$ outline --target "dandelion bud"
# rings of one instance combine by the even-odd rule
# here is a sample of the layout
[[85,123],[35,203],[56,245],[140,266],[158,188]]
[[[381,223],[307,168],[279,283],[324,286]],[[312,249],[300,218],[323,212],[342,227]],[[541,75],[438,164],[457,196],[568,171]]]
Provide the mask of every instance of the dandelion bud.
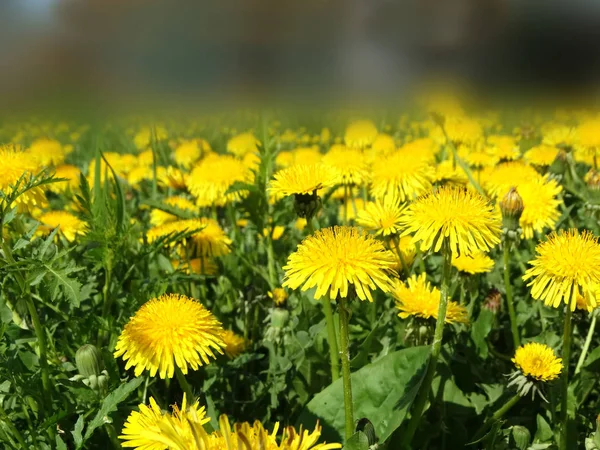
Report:
[[512,426],[512,436],[514,440],[516,449],[526,449],[530,446],[531,435],[528,429],[522,426]]
[[374,427],[370,420],[366,418],[362,418],[357,421],[356,426],[356,432],[362,432],[367,436],[368,442],[369,447],[370,447],[376,444],[378,440],[376,434]]
[[495,314],[500,310],[502,298],[499,290],[493,287],[489,292],[484,301],[483,307],[489,310]]
[[503,219],[503,226],[509,230],[516,230],[519,226],[519,220],[524,208],[523,200],[514,187],[511,187],[500,203]]
[[321,205],[321,198],[317,195],[316,190],[311,194],[295,194],[295,210],[298,216],[302,218],[311,219],[317,212]]
[[271,326],[274,328],[280,328],[278,329],[284,328],[288,321],[289,317],[289,313],[286,309],[280,308],[274,308],[271,314]]
[[584,179],[589,189],[596,191],[600,190],[600,173],[593,169],[592,169],[585,175]]
[[100,374],[104,368],[104,366],[99,350],[93,345],[87,344],[80,347],[76,353],[75,359],[77,368],[80,374],[84,377],[88,378],[92,376],[96,376]]
[[288,296],[287,292],[282,288],[276,288],[269,292],[268,291],[268,296],[272,299],[276,306],[280,306],[284,304],[287,300]]

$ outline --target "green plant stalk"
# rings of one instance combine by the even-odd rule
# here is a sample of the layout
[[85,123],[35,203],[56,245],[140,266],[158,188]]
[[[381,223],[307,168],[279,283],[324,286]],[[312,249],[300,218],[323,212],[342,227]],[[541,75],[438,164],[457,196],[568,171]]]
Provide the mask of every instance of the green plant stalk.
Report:
[[516,320],[516,314],[513,299],[509,270],[509,253],[507,240],[505,239],[503,246],[503,260],[504,282],[506,294],[506,300],[510,319],[511,329],[514,347],[516,350],[520,345],[520,338]]
[[427,271],[426,270],[424,262],[423,254],[421,250],[420,245],[419,243],[416,243],[417,254],[419,262],[419,267],[420,273],[424,273]]
[[441,292],[437,318],[429,363],[424,377],[413,406],[410,420],[403,436],[402,447],[409,447],[420,422],[430,391],[432,382],[436,372],[437,362],[441,351],[444,326],[448,301],[448,293],[451,280],[451,252],[448,239],[444,239],[442,246],[442,250],[443,266]]
[[516,405],[521,397],[517,394],[511,398],[489,418],[488,418],[475,434],[474,437],[474,441],[481,439],[486,431],[493,425],[493,423],[502,418],[512,407]]
[[597,315],[595,311],[591,314],[591,320],[587,336],[580,356],[575,370],[575,376],[580,372],[582,368],[588,353],[594,333],[597,319]]
[[569,304],[567,305],[564,322],[562,358],[564,367],[562,375],[561,396],[561,416],[562,414],[559,450],[567,450],[567,430],[569,414],[568,413],[568,387],[569,381],[568,370],[571,351],[572,331],[571,321],[572,319],[572,312]]
[[277,285],[277,276],[275,266],[275,260],[274,255],[272,234],[273,230],[269,228],[267,237],[265,238],[266,242],[267,263],[269,283],[271,289],[274,289]]
[[[107,260],[105,263],[105,281],[102,292],[103,292],[103,301],[102,318],[105,319],[108,317],[110,310],[111,302],[111,298],[109,294],[110,286],[112,275],[112,266],[111,262]],[[105,330],[101,329],[98,335],[98,347],[102,346],[106,338],[110,333]]]
[[50,407],[50,399],[51,387],[47,357],[47,342],[44,328],[42,326],[35,306],[33,300],[30,295],[26,295],[26,301],[28,310],[31,318],[38,343],[39,351],[39,358],[41,370],[43,391],[45,404]]
[[0,418],[5,424],[15,438],[19,443],[22,449],[26,449],[28,447],[23,436],[17,427],[13,423],[10,419],[8,415],[0,402]]
[[341,351],[342,373],[345,418],[345,434],[346,442],[354,433],[353,401],[352,394],[349,343],[349,309],[346,298],[339,298],[340,330],[340,339]]
[[339,353],[337,341],[337,334],[335,328],[333,313],[330,300],[327,295],[321,302],[323,305],[323,311],[326,319],[327,329],[330,358],[330,362],[332,381],[333,382],[340,378],[339,365]]
[[186,395],[188,402],[193,403],[195,398],[193,394],[192,390],[185,376],[177,364],[175,364],[175,374],[179,384],[182,390]]
[[122,447],[118,439],[118,437],[114,427],[111,423],[104,423],[104,428],[114,449],[121,449]]
[[391,239],[394,245],[397,254],[402,266],[405,275],[407,279],[411,276],[410,275],[408,267],[406,263],[403,255],[399,247],[399,238],[393,235]]

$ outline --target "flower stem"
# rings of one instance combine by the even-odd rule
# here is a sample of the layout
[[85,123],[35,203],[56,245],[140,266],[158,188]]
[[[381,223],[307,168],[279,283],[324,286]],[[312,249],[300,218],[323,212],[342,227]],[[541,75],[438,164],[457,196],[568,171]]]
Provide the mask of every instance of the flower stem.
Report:
[[568,372],[571,349],[572,331],[571,323],[572,313],[570,305],[567,305],[564,322],[562,356],[564,369],[562,375],[561,398],[561,404],[562,426],[561,428],[559,450],[567,450],[567,431],[569,414],[568,416],[568,387],[569,381]]
[[403,437],[402,447],[409,447],[420,422],[430,391],[432,382],[436,372],[436,366],[441,350],[444,326],[448,301],[448,296],[451,274],[451,252],[448,239],[444,239],[442,247],[443,269],[441,291],[438,313],[429,363],[424,377],[412,409],[411,418]]
[[24,449],[28,447],[23,436],[17,427],[13,423],[4,409],[0,403],[0,418],[4,423],[11,433],[19,443],[20,447]]
[[175,374],[177,378],[179,384],[183,392],[186,394],[188,402],[194,402],[194,396],[190,386],[185,376],[177,364],[175,364]]
[[344,224],[347,225],[348,223],[348,186],[346,185],[344,185]]
[[411,276],[410,275],[408,267],[406,263],[403,255],[399,247],[399,239],[398,237],[394,235],[391,239],[394,245],[397,254],[402,266],[405,275],[407,279]]
[[327,297],[322,300],[323,310],[326,320],[328,337],[332,382],[340,378],[339,367],[339,354],[333,314],[330,299]]
[[[110,287],[112,272],[112,257],[108,256],[105,262],[105,281],[102,292],[103,292],[103,300],[102,319],[107,319],[109,315],[110,311],[111,304]],[[100,348],[103,344],[108,335],[110,341],[110,333],[105,330],[101,328],[98,335],[98,345]],[[189,268],[189,262],[188,265]]]
[[27,294],[26,299],[27,307],[31,318],[38,343],[39,351],[39,359],[42,377],[43,395],[46,406],[50,406],[50,399],[51,387],[47,357],[47,342],[44,328],[42,326],[35,306],[33,300],[29,294]]
[[512,293],[512,289],[509,271],[509,252],[507,239],[506,241],[505,239],[503,247],[503,260],[504,282],[506,294],[506,300],[510,319],[511,329],[514,347],[516,350],[520,345],[520,338],[516,320],[516,316]]
[[349,343],[349,311],[346,298],[339,298],[340,330],[341,358],[342,366],[343,392],[344,399],[345,421],[345,437],[347,441],[353,435],[354,431],[353,404],[351,382],[350,360]]
[[482,438],[484,434],[493,424],[495,422],[500,419],[519,401],[521,397],[517,394],[511,398],[489,418],[488,418],[475,434],[473,440],[475,442]]
[[591,320],[587,336],[579,359],[575,371],[576,376],[581,370],[586,358],[594,333],[597,319],[597,315],[595,311],[591,314]]

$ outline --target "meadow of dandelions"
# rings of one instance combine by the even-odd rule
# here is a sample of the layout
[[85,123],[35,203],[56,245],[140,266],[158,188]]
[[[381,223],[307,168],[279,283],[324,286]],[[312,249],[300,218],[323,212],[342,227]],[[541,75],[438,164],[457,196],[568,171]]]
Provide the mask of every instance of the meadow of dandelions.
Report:
[[332,111],[303,115],[243,110],[185,118],[120,117],[101,123],[35,118],[0,123],[0,441],[6,449],[270,450],[459,449],[600,449],[600,333],[596,327],[600,306],[600,117],[594,110],[494,111],[466,108],[449,99],[410,106],[411,113]]

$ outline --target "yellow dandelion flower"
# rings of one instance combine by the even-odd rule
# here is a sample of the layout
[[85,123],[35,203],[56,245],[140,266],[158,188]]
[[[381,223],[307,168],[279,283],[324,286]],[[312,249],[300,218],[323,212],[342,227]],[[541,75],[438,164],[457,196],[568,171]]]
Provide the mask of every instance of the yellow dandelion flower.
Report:
[[200,365],[209,364],[211,358],[215,358],[214,352],[222,353],[223,341],[221,336],[222,330],[220,322],[198,301],[182,295],[166,294],[158,298],[152,299],[144,304],[127,323],[118,339],[114,354],[115,358],[122,357],[126,363],[125,370],[135,366],[135,376],[140,376],[146,369],[153,378],[158,373],[161,379],[174,377],[175,365],[186,375],[189,367],[196,371]]
[[388,196],[382,201],[378,200],[367,203],[365,209],[359,212],[357,219],[357,224],[369,230],[375,231],[376,235],[388,236],[398,234],[404,228],[402,224],[402,219],[405,206],[401,204],[398,200]]
[[511,187],[519,188],[522,184],[542,179],[543,178],[533,167],[522,162],[508,162],[500,164],[493,168],[483,170],[480,175],[481,185],[491,197],[500,197],[506,194]]
[[166,168],[160,167],[157,168],[157,180],[159,185],[176,189],[182,190],[186,189],[188,174],[177,168],[172,166]]
[[297,250],[289,256],[287,263],[284,267],[286,279],[282,286],[297,290],[301,285],[303,291],[317,286],[315,298],[321,298],[329,292],[329,297],[334,300],[339,296],[346,299],[352,284],[359,299],[373,301],[371,290],[378,288],[387,293],[391,288],[392,282],[388,275],[396,273],[392,268],[395,263],[394,255],[383,247],[381,242],[353,227],[336,227],[319,230],[299,243]]
[[242,157],[248,153],[254,153],[258,152],[258,148],[261,142],[256,138],[252,132],[245,132],[230,138],[227,143],[227,151],[239,157]]
[[[366,204],[362,197],[353,196],[352,198],[347,198],[345,202],[340,205],[338,211],[338,217],[342,220],[346,214],[347,216],[347,220],[355,220],[360,212],[364,210]],[[332,198],[337,198],[335,192],[332,196]],[[341,198],[343,199],[343,193]]]
[[310,147],[300,147],[293,150],[292,153],[293,164],[299,164],[308,165],[319,164],[322,160],[323,156],[320,151],[318,146],[314,146]]
[[185,241],[191,244],[196,254],[207,256],[221,256],[230,253],[230,246],[232,242],[214,219],[208,218],[180,220],[167,223],[163,225],[151,228],[146,235],[149,242],[153,242],[157,239],[171,234],[197,230]]
[[493,260],[483,252],[477,252],[470,255],[452,255],[452,265],[458,269],[459,271],[471,274],[484,273],[490,272],[494,266],[494,260]]
[[431,192],[415,200],[407,209],[404,216],[404,223],[407,227],[403,235],[414,233],[413,242],[421,241],[421,248],[425,251],[431,249],[436,252],[440,250],[444,239],[448,239],[452,252],[459,254],[471,254],[477,251],[487,251],[500,242],[501,224],[501,217],[497,210],[484,198],[478,194],[464,189],[452,187],[442,187],[435,192]]
[[499,157],[489,150],[481,146],[474,146],[460,145],[458,151],[458,156],[463,160],[471,167],[475,168],[492,167],[499,161]]
[[[38,174],[41,170],[38,160],[26,152],[19,151],[13,146],[0,146],[0,189],[3,193],[8,194],[16,184],[21,176],[25,175],[26,177]],[[28,211],[38,207],[43,207],[46,203],[46,198],[42,188],[38,187],[30,190],[21,195],[16,199],[15,203],[20,211]]]
[[441,147],[431,138],[419,138],[406,143],[398,150],[402,153],[411,154],[415,157],[432,164],[435,162],[435,157]]
[[134,137],[134,143],[137,148],[141,150],[146,148],[150,145],[153,140],[160,141],[164,140],[168,138],[168,133],[166,129],[162,126],[158,125],[159,126],[141,128],[138,132]]
[[520,347],[516,350],[515,355],[512,359],[518,369],[526,376],[545,382],[554,380],[559,376],[563,368],[562,359],[556,357],[553,350],[548,346],[540,343],[530,342]]
[[127,181],[130,186],[134,187],[138,187],[144,181],[153,179],[154,175],[153,167],[151,166],[142,165],[134,168],[129,171],[127,175]]
[[524,154],[524,158],[530,163],[537,166],[544,167],[550,166],[554,161],[558,155],[559,151],[560,151],[557,147],[545,144],[541,144],[530,149]]
[[153,151],[150,149],[142,152],[137,155],[137,165],[142,166],[152,166],[154,163],[154,155]]
[[586,149],[597,150],[600,148],[600,118],[593,118],[587,120],[580,124],[576,131],[576,135],[577,143],[582,147]]
[[274,288],[273,290],[268,292],[268,296],[272,299],[276,306],[280,306],[284,304],[289,296],[288,295],[284,288]]
[[469,182],[465,172],[460,167],[449,160],[441,161],[435,168],[435,173],[433,181],[436,183],[445,184],[465,185]]
[[531,239],[534,235],[534,231],[541,233],[546,228],[553,229],[560,215],[559,208],[561,201],[558,197],[563,188],[553,179],[538,179],[531,182],[522,184],[518,187],[517,191],[523,202],[524,208],[519,221],[521,227],[523,231],[523,236],[527,239]]
[[[150,215],[150,224],[156,227],[164,224],[178,220],[178,216],[156,208],[151,210]],[[198,209],[191,201],[183,197],[176,196],[165,198],[164,203],[169,206],[174,207],[183,211],[194,211]]]
[[543,300],[546,305],[558,308],[562,301],[574,310],[576,306],[577,295],[581,295],[591,307],[597,307],[596,287],[600,282],[600,245],[596,237],[588,230],[580,234],[576,230],[572,229],[568,231],[553,232],[546,241],[537,245],[536,250],[537,254],[533,260],[529,262],[532,267],[526,271],[523,280],[530,280],[528,284],[531,288],[531,294],[534,299]]
[[[436,287],[432,287],[426,279],[426,274],[413,275],[404,283],[397,279],[392,294],[396,302],[395,305],[399,311],[398,316],[403,319],[413,316],[425,319],[437,319],[441,293]],[[468,323],[468,313],[466,308],[453,301],[448,301],[446,314],[445,323]]]
[[520,154],[519,145],[513,136],[505,135],[492,135],[487,138],[488,150],[499,160],[506,160],[504,161],[519,159],[521,155]]
[[[285,231],[285,227],[283,226],[277,225],[273,227],[272,228],[271,235],[271,239],[275,241],[279,240],[283,235]],[[263,229],[263,233],[262,233],[264,237],[267,237],[269,233],[271,227],[269,227]]]
[[261,159],[259,155],[255,153],[247,153],[243,158],[243,162],[246,167],[251,170],[256,171],[260,168]]
[[279,168],[286,168],[294,164],[295,163],[294,154],[290,151],[280,151],[277,155],[275,159],[275,165]]
[[357,121],[350,123],[345,130],[344,140],[346,145],[350,148],[363,149],[371,146],[378,134],[378,131],[374,123],[368,120],[357,120]]
[[59,233],[64,236],[67,241],[72,242],[76,239],[76,237],[84,232],[85,228],[85,222],[84,222],[69,212],[63,211],[50,211],[42,214],[38,219],[43,225],[44,230],[47,232],[59,227]]
[[384,156],[388,154],[393,153],[396,149],[396,145],[395,141],[393,137],[389,135],[384,133],[380,133],[373,141],[371,146],[371,150],[374,155],[380,156]]
[[[403,262],[409,268],[411,267],[415,259],[416,253],[417,252],[416,247],[412,240],[410,236],[404,236],[399,238],[398,245],[398,249],[402,255],[402,261],[397,253],[397,248],[390,248],[396,260],[396,264],[393,268],[400,274],[403,270]],[[390,244],[393,246],[395,244]]]
[[58,165],[64,163],[66,152],[61,143],[55,140],[46,138],[40,138],[34,141],[33,141],[28,151],[33,157],[37,159],[40,165],[44,167],[52,165]]
[[367,183],[369,178],[369,172],[365,158],[363,154],[360,150],[352,149],[348,149],[341,146],[332,147],[322,159],[323,163],[332,167],[339,171],[341,176],[341,183],[345,185],[361,186]]
[[269,191],[275,198],[279,198],[291,195],[311,194],[320,189],[332,187],[341,182],[341,177],[340,172],[330,166],[323,164],[306,165],[300,164],[278,171],[275,175],[269,186]]
[[188,169],[201,157],[201,150],[197,142],[193,140],[185,141],[178,145],[178,146],[174,151],[173,155],[176,163],[183,168]]
[[373,164],[372,176],[371,193],[376,199],[382,199],[389,195],[397,198],[403,202],[422,194],[431,188],[435,173],[433,166],[420,155],[412,152],[408,152],[400,150],[385,158],[381,158]]
[[254,180],[252,173],[246,165],[240,160],[232,156],[222,155],[215,155],[215,156],[204,159],[193,168],[187,179],[187,186],[190,193],[196,198],[197,206],[206,207],[214,205],[223,206],[228,203],[239,200],[247,195],[247,192],[239,191],[232,193],[226,193],[231,186],[236,182],[243,182],[250,183]]
[[79,186],[81,172],[79,168],[75,166],[67,164],[63,164],[56,167],[55,172],[55,177],[60,178],[64,178],[68,181],[59,182],[50,184],[48,187],[49,190],[56,193],[62,193],[69,189],[72,191],[76,190]]
[[480,124],[476,120],[463,116],[454,116],[450,117],[447,117],[444,124],[444,128],[448,137],[455,145],[460,144],[472,144],[481,140],[483,136],[483,130]]
[[213,259],[208,257],[202,256],[204,257],[194,258],[190,259],[189,264],[184,263],[179,260],[172,260],[172,265],[174,269],[178,269],[181,267],[182,270],[188,274],[193,273],[203,275],[215,275],[218,271],[218,267]]
[[225,345],[224,350],[226,356],[230,359],[234,359],[244,352],[247,346],[247,341],[243,337],[238,335],[234,332],[230,330],[224,330],[221,335],[221,337]]
[[546,127],[543,134],[543,144],[551,146],[556,146],[563,145],[571,147],[575,144],[577,137],[576,129],[565,125],[557,124],[553,124],[549,127]]

